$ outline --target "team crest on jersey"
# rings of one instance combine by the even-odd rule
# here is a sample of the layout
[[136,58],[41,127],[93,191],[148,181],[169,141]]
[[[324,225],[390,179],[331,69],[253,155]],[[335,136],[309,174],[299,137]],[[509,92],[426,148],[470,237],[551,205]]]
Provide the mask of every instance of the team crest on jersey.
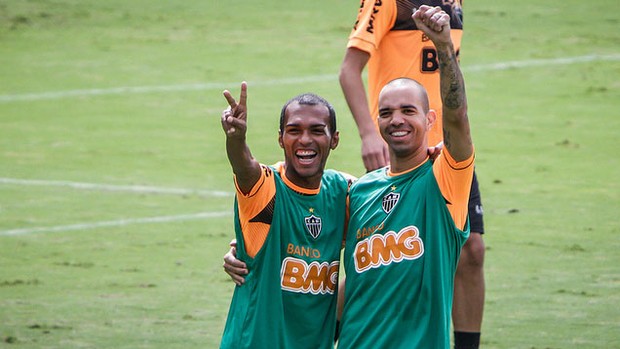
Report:
[[389,214],[398,202],[398,201],[400,197],[400,193],[390,192],[390,193],[384,196],[382,202],[382,207],[385,213]]
[[304,218],[306,228],[310,235],[315,239],[320,235],[322,228],[322,219],[312,214],[311,216],[307,217]]

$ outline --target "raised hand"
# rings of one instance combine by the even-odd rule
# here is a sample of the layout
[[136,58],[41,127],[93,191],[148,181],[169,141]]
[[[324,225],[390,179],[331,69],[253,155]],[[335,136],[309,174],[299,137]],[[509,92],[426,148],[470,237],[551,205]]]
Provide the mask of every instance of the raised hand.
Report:
[[450,16],[439,7],[433,7],[426,5],[422,5],[413,13],[412,17],[417,27],[421,30],[436,44],[440,42],[451,42],[450,33]]
[[245,138],[247,127],[247,82],[242,82],[240,95],[238,103],[228,90],[223,91],[223,94],[229,105],[229,107],[223,111],[221,120],[223,129],[229,138]]

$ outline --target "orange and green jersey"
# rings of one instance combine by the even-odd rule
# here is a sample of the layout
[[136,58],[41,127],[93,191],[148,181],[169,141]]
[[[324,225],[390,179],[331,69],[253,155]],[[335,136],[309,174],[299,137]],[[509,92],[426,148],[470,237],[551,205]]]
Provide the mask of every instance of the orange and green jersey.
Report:
[[450,324],[454,279],[461,248],[469,236],[469,227],[467,219],[469,189],[471,185],[474,166],[473,157],[457,163],[445,149],[432,165],[428,160],[418,167],[404,173],[392,174],[386,168],[378,169],[363,176],[351,186],[349,195],[350,213],[344,255],[344,264],[346,275],[345,301],[338,349],[407,348],[450,349]]
[[325,170],[319,189],[311,190],[298,187],[285,177],[283,166],[272,167],[262,166],[261,178],[247,195],[242,194],[238,189],[235,202],[235,229],[237,241],[237,257],[245,262],[249,272],[243,285],[235,287],[220,348],[332,348],[336,321],[336,307],[339,261],[345,227],[347,193],[351,178],[337,171]]
[[439,73],[434,44],[416,26],[411,17],[414,7],[424,4],[432,6],[439,6],[451,16],[451,31],[454,48],[458,55],[460,48],[463,30],[462,21],[462,0],[444,0],[422,1],[400,0],[362,0],[356,23],[350,35],[347,47],[353,47],[371,54],[368,64],[368,97],[371,116],[376,121],[378,114],[378,95],[385,84],[394,79],[404,77],[412,78],[419,82],[426,88],[430,101],[430,107],[438,112],[438,118],[430,132],[428,138],[430,146],[434,146],[442,140],[442,107],[439,84]]

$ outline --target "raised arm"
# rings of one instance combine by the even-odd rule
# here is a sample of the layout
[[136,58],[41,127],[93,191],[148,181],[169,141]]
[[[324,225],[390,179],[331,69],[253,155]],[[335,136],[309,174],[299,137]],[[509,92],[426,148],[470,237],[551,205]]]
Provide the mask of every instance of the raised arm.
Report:
[[347,50],[341,66],[339,80],[347,103],[357,125],[358,130],[362,143],[362,157],[366,170],[370,171],[387,165],[389,156],[387,146],[381,137],[373,120],[368,105],[367,97],[362,77],[362,72],[370,57],[369,53],[350,46]]
[[440,72],[440,85],[443,108],[443,133],[444,145],[455,160],[460,162],[467,159],[473,154],[473,147],[467,113],[467,103],[464,80],[456,56],[450,34],[450,16],[439,8],[422,5],[412,16],[416,24],[434,44],[437,52]]
[[222,112],[221,122],[226,135],[226,149],[229,161],[236,178],[236,182],[239,189],[243,194],[248,194],[259,179],[261,174],[260,164],[252,157],[250,150],[246,143],[247,123],[247,85],[244,81],[241,85],[240,97],[238,102],[234,99],[229,91],[225,90],[223,94],[230,106]]

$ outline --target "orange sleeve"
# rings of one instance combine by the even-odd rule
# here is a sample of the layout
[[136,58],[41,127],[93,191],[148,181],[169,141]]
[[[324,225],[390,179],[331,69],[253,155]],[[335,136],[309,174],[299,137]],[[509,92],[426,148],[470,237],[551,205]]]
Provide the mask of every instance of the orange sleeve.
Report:
[[349,37],[347,48],[354,47],[371,54],[378,48],[382,39],[389,31],[395,22],[397,11],[396,13],[395,1],[378,1],[362,0],[355,25]]
[[474,154],[472,153],[471,157],[463,161],[458,162],[452,158],[446,148],[443,148],[441,154],[435,161],[433,165],[433,171],[442,194],[447,201],[447,205],[455,224],[459,229],[463,229],[467,220],[469,195],[473,178],[474,166]]
[[271,220],[264,219],[265,213],[271,209],[271,218],[273,213],[273,207],[269,208],[275,198],[276,189],[273,171],[270,167],[261,164],[261,176],[257,182],[247,195],[244,195],[239,189],[235,180],[240,223],[246,251],[248,255],[253,258],[262,247],[267,237],[271,224]]

